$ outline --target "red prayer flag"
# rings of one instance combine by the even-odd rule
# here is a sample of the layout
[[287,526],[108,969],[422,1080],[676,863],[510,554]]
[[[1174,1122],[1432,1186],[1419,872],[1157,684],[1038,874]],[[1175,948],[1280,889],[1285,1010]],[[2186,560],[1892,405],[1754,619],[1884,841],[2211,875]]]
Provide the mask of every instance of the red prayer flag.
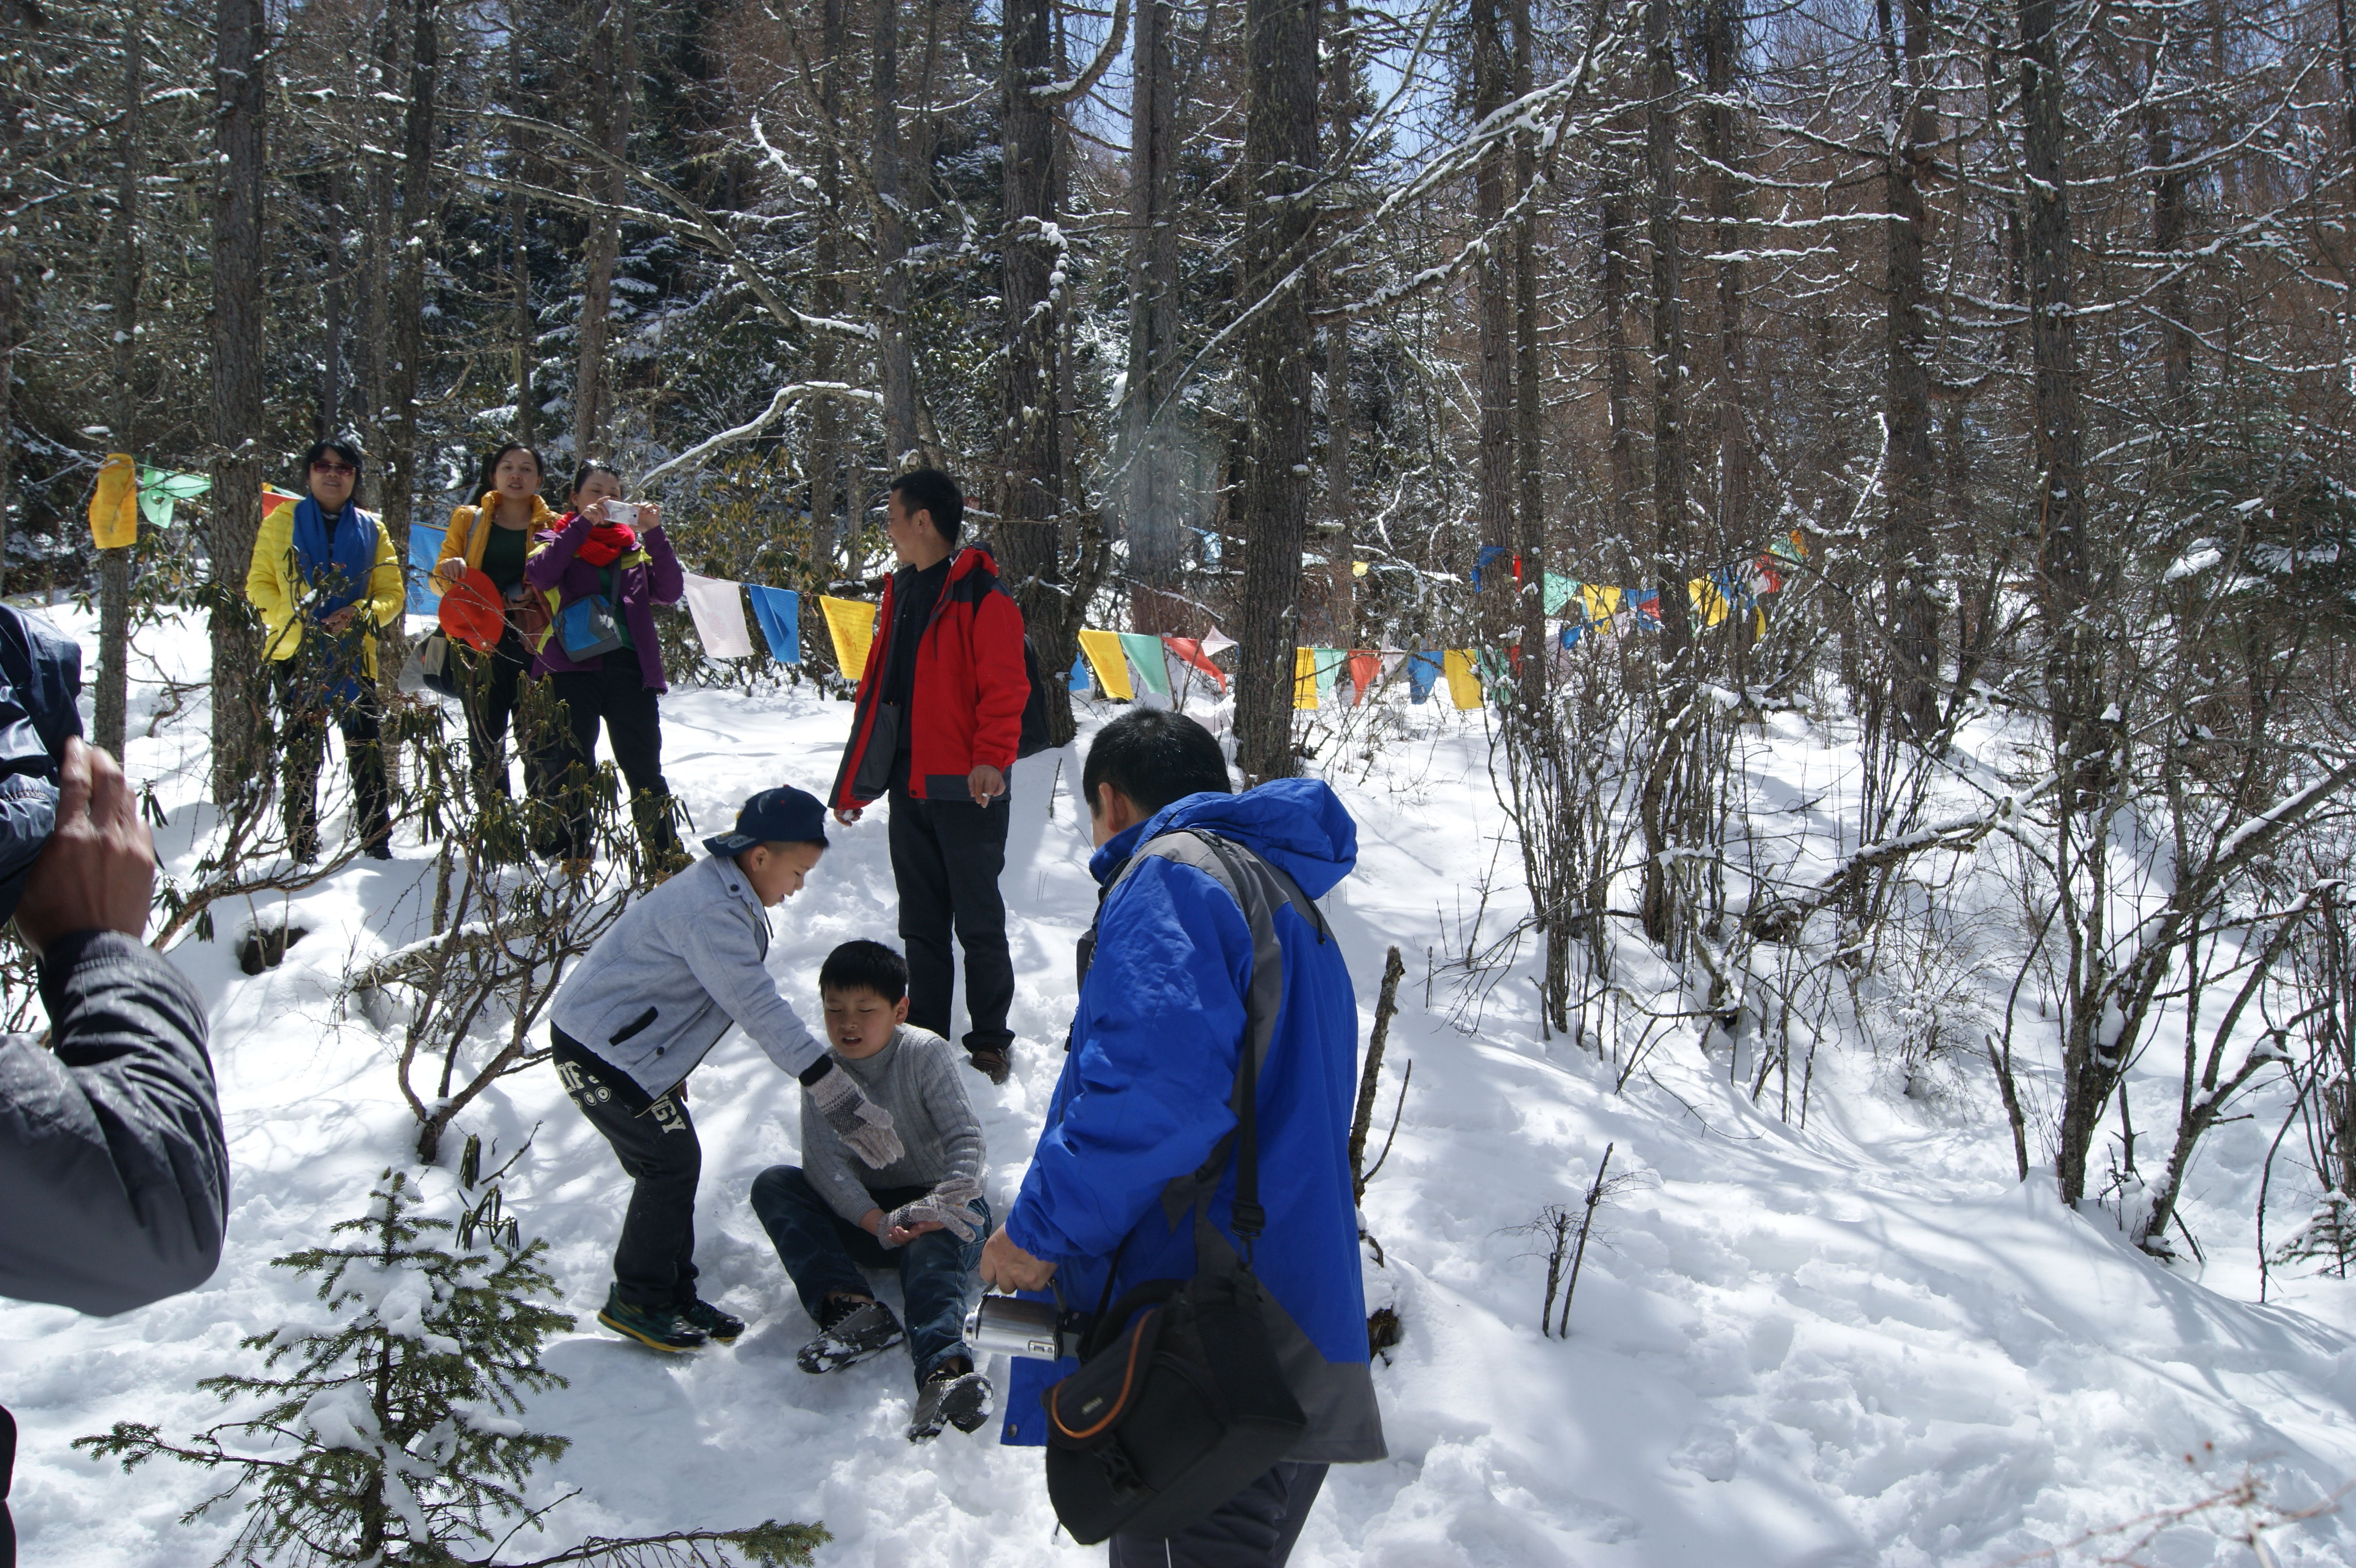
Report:
[[1226,675],[1202,650],[1199,639],[1164,635],[1162,639],[1166,647],[1185,663],[1206,673],[1215,679],[1223,693],[1226,689]]
[[1362,701],[1366,692],[1378,677],[1381,671],[1381,659],[1378,652],[1368,650],[1353,650],[1349,656],[1347,667],[1349,676],[1354,687],[1354,700]]

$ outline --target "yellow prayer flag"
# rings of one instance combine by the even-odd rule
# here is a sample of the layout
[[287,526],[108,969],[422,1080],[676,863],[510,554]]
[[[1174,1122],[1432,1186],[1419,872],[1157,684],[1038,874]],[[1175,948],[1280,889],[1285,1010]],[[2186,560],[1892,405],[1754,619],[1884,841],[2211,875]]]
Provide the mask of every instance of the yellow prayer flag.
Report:
[[1369,574],[1369,563],[1363,561],[1354,561],[1352,564],[1353,577],[1365,578]]
[[135,465],[129,454],[110,453],[98,471],[96,487],[88,510],[95,544],[100,549],[123,548],[136,542],[138,520]]
[[1613,618],[1622,597],[1619,587],[1581,585],[1580,596],[1590,627],[1607,635],[1617,635]]
[[1123,701],[1134,701],[1134,695],[1124,650],[1119,634],[1113,631],[1083,629],[1078,634],[1079,644],[1099,684],[1109,697]]
[[820,596],[820,603],[833,643],[839,666],[845,676],[854,681],[862,680],[869,652],[874,638],[877,607],[871,603]]
[[1313,650],[1306,647],[1298,647],[1296,650],[1293,707],[1297,710],[1314,711],[1318,706],[1318,687],[1316,678],[1316,661]]
[[1722,622],[1730,612],[1730,607],[1722,593],[1707,578],[1696,578],[1688,581],[1688,593],[1696,613],[1706,627],[1715,627]]
[[1460,710],[1477,710],[1483,705],[1483,683],[1474,667],[1473,653],[1472,650],[1448,650],[1444,655],[1443,669],[1455,706]]

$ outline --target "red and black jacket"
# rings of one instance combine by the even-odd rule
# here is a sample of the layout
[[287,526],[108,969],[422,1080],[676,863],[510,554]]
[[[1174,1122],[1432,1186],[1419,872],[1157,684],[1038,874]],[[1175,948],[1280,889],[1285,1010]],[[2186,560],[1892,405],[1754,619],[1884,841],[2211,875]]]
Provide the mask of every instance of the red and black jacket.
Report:
[[[914,728],[906,735],[912,759],[906,787],[915,800],[969,801],[969,776],[978,765],[1010,772],[1018,754],[1022,717],[1031,691],[1024,659],[1024,625],[1019,609],[999,582],[991,556],[977,547],[958,552],[917,645],[910,708],[899,722]],[[852,728],[829,802],[837,809],[861,808],[887,792],[894,738],[888,725],[878,726],[882,690],[891,661],[894,613],[893,580],[886,579],[876,630],[856,695]]]

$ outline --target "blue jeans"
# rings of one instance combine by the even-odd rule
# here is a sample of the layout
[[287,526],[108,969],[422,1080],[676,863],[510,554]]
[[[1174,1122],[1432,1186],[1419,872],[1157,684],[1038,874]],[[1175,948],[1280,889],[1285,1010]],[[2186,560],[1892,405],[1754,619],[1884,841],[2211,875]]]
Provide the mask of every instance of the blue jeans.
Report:
[[[819,1320],[825,1297],[837,1294],[873,1296],[861,1269],[897,1269],[903,1289],[909,1348],[919,1382],[951,1358],[973,1359],[963,1337],[969,1288],[991,1222],[986,1201],[976,1200],[978,1225],[973,1240],[960,1242],[947,1230],[926,1233],[903,1247],[886,1250],[873,1235],[840,1216],[797,1166],[780,1165],[765,1170],[752,1184],[750,1205],[768,1233],[810,1316]],[[886,1212],[926,1196],[929,1187],[872,1189],[876,1206]]]

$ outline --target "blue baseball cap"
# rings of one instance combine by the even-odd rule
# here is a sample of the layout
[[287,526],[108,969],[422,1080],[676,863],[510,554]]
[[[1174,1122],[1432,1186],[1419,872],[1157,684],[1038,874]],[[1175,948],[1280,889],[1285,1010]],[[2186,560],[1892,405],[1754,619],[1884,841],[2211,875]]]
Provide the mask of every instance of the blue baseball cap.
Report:
[[777,787],[755,794],[741,808],[733,832],[703,840],[704,846],[713,856],[732,856],[762,843],[776,842],[828,843],[824,830],[826,814],[822,803],[809,792],[791,787]]

